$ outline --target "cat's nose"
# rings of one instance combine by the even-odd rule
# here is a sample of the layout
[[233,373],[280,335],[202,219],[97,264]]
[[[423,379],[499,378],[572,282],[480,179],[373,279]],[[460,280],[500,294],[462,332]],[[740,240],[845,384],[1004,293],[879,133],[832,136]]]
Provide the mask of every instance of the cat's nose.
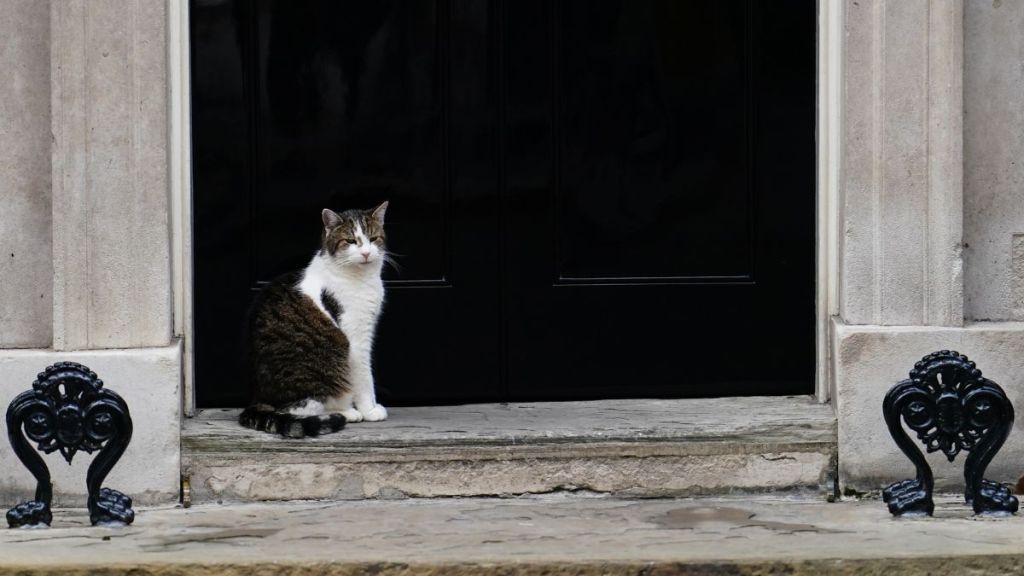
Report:
[[370,254],[370,252],[368,251],[362,251],[361,254],[364,260],[364,261],[368,261]]

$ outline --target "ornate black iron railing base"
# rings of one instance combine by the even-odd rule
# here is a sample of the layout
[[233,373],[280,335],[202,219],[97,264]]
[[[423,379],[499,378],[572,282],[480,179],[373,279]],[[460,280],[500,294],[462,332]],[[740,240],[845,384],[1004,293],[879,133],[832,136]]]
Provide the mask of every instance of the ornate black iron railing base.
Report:
[[969,451],[964,468],[966,502],[972,505],[975,514],[1008,515],[1017,512],[1020,503],[1008,487],[983,478],[985,470],[1005,441],[1012,427],[1014,416],[1012,405],[1001,388],[993,382],[982,377],[981,371],[965,356],[953,351],[940,351],[927,356],[917,363],[907,379],[896,384],[887,394],[883,402],[883,414],[891,436],[916,468],[916,478],[895,482],[883,491],[883,498],[892,514],[897,516],[932,515],[934,511],[932,471],[924,456],[903,428],[902,421],[917,434],[929,453],[941,450],[951,463],[960,451]]
[[[80,364],[64,362],[46,368],[32,385],[32,389],[17,396],[8,407],[6,418],[9,440],[17,456],[37,480],[35,499],[17,505],[8,511],[6,516],[10,528],[50,525],[52,521],[51,503],[52,493],[49,470],[36,449],[48,454],[59,450],[69,464],[78,451],[99,452],[87,471],[88,507],[92,523],[117,523],[130,524],[134,519],[131,499],[118,491],[102,487],[103,481],[127,448],[132,434],[132,422],[127,405],[119,395],[107,389],[92,371]],[[38,445],[35,450],[31,445],[30,440]]]

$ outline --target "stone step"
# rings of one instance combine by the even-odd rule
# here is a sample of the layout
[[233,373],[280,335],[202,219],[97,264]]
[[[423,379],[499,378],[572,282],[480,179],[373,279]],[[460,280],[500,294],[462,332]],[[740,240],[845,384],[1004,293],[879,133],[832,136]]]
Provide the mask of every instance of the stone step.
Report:
[[800,489],[833,494],[837,428],[832,408],[809,397],[742,398],[491,404],[435,407],[393,408],[386,422],[351,424],[339,433],[308,439],[288,439],[246,429],[236,424],[238,410],[204,410],[185,423],[182,433],[183,470],[192,502],[478,496],[506,496],[567,491],[584,491],[646,497],[659,497]]
[[544,495],[518,498],[376,500],[321,503],[256,503],[139,510],[134,525],[119,529],[89,527],[85,510],[57,511],[50,530],[0,530],[0,575],[68,576],[89,575],[333,575],[369,574],[403,576],[448,574],[524,576],[562,574],[588,575],[861,574],[911,575],[1020,574],[1024,565],[1024,522],[1019,518],[974,518],[962,501],[939,501],[935,518],[895,520],[879,500],[827,503],[819,499],[783,498],[771,496],[681,499],[626,499],[572,495]]

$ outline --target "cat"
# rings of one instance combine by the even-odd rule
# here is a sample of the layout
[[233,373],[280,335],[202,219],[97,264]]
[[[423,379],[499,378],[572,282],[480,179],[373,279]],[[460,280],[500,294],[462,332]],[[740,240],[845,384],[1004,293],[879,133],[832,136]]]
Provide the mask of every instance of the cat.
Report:
[[249,311],[244,334],[245,362],[253,390],[253,402],[239,416],[240,425],[295,438],[337,432],[348,422],[381,421],[387,418],[387,410],[377,403],[371,367],[371,355],[376,326],[383,302],[384,293],[381,271],[388,254],[385,248],[384,217],[388,205],[386,201],[375,208],[367,210],[322,211],[321,246],[304,269],[275,279],[257,295]]

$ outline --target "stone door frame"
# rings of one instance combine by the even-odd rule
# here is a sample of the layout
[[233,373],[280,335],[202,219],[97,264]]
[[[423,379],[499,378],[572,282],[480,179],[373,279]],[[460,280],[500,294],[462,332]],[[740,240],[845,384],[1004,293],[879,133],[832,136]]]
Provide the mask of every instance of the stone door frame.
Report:
[[193,368],[194,350],[193,346],[194,336],[192,289],[193,260],[192,253],[191,114],[189,20],[189,0],[168,0],[168,79],[170,144],[169,163],[173,325],[174,333],[182,338],[183,409],[185,416],[190,417],[195,413],[194,373]]

